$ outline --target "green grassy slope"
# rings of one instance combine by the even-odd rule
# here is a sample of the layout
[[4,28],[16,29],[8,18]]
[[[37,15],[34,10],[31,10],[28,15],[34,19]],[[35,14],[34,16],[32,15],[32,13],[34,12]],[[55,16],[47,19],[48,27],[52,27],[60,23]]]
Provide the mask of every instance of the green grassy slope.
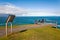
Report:
[[41,28],[36,28],[28,30],[24,32],[20,32],[14,33],[10,35],[8,37],[4,37],[6,36],[0,38],[0,40],[60,40],[60,29],[53,28],[49,27],[45,27]]

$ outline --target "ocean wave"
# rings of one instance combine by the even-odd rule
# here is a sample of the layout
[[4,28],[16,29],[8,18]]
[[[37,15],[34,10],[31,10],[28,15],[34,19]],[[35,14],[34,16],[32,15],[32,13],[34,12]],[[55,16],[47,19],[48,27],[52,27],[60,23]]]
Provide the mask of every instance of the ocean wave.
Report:
[[60,27],[60,25],[57,25],[57,27]]

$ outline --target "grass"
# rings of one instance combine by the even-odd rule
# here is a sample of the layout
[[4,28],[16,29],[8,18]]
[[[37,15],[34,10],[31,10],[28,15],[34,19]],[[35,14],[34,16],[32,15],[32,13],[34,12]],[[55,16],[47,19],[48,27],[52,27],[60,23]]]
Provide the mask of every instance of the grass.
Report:
[[18,32],[8,35],[8,37],[4,37],[6,36],[0,38],[0,40],[60,40],[60,29],[58,29],[50,27],[46,26],[48,27],[39,28],[35,28],[28,30],[27,30],[24,32]]
[[[18,26],[23,27],[27,25],[28,25],[28,24],[23,24],[25,25],[13,25],[13,28],[17,28]],[[5,29],[6,26],[0,26],[0,29]],[[11,26],[8,26],[9,29]],[[29,24],[30,25],[31,25],[33,24]]]
[[[13,25],[13,28],[17,28],[19,26],[25,26],[23,25]],[[0,26],[0,30],[3,29],[5,29],[6,26]],[[8,26],[8,28],[11,28],[11,26]]]

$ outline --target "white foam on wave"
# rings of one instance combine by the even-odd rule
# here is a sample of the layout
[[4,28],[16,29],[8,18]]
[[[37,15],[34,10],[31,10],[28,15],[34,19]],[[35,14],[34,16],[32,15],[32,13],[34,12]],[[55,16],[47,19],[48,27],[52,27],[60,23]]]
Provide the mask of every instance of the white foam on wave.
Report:
[[60,25],[57,25],[57,27],[60,27]]

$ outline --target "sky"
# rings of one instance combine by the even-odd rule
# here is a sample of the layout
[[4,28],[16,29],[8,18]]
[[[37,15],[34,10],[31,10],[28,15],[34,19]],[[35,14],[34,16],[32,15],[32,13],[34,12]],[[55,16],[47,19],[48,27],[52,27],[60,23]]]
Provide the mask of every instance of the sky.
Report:
[[60,16],[60,0],[0,0],[0,14],[15,14],[17,16]]

